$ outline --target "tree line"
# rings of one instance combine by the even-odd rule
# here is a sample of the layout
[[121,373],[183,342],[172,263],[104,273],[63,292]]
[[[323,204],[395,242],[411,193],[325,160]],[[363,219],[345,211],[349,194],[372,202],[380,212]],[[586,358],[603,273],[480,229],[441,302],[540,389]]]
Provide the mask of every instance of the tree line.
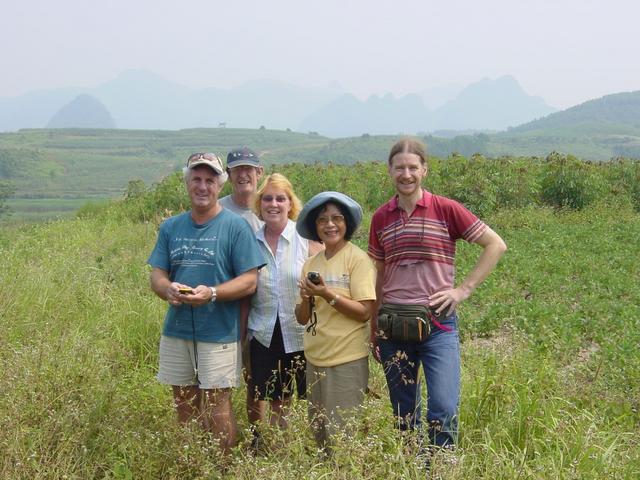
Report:
[[[582,209],[602,197],[616,197],[632,203],[636,211],[640,211],[640,162],[636,160],[619,159],[604,163],[583,161],[573,156],[554,152],[545,157],[515,157],[507,156],[493,159],[477,154],[467,157],[457,154],[445,158],[431,157],[428,163],[429,172],[424,186],[431,192],[453,198],[461,202],[478,215],[483,217],[499,209],[532,206],[548,206],[558,209]],[[303,201],[322,191],[333,190],[347,193],[359,202],[369,215],[395,193],[388,175],[386,163],[378,162],[358,162],[352,165],[332,164],[305,164],[299,163],[275,164],[268,167],[266,173],[280,172],[290,179],[298,195]],[[175,172],[157,184],[147,186],[140,180],[130,181],[123,198],[107,205],[82,207],[79,216],[91,216],[108,212],[136,221],[152,221],[189,208],[189,203],[180,172]],[[221,195],[228,193],[226,186]]]

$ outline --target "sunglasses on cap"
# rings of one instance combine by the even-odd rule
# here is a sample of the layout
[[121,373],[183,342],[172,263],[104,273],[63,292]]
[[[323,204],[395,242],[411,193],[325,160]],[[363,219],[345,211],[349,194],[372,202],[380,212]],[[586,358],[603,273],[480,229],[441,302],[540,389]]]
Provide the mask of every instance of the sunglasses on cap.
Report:
[[194,153],[188,157],[187,162],[187,167],[190,167],[194,163],[201,160],[207,160],[221,165],[221,161],[219,157],[212,153]]

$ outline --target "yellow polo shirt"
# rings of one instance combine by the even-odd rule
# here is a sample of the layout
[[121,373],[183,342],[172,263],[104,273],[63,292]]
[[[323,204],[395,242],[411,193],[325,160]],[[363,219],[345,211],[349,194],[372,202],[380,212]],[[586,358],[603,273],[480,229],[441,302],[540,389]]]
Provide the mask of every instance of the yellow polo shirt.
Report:
[[[306,358],[314,365],[322,367],[335,366],[366,357],[369,352],[369,322],[364,322],[344,316],[321,297],[315,297],[315,305],[318,322],[315,336],[308,332],[304,333],[304,349]],[[374,264],[365,252],[349,242],[328,261],[323,251],[308,259],[303,266],[304,279],[309,271],[319,272],[330,290],[341,297],[359,301],[376,299],[375,284],[376,274]]]

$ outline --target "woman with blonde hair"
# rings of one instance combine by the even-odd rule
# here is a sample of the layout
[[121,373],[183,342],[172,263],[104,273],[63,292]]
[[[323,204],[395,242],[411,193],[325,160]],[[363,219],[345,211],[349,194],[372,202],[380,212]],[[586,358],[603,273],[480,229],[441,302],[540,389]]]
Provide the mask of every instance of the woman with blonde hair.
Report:
[[251,298],[250,307],[243,317],[243,323],[247,328],[251,365],[251,373],[247,388],[257,398],[256,407],[248,409],[249,422],[254,426],[254,447],[259,443],[259,434],[255,427],[257,423],[266,419],[267,403],[271,408],[270,425],[286,426],[285,413],[293,395],[294,382],[299,397],[304,397],[306,388],[305,372],[306,364],[303,348],[304,327],[296,322],[295,307],[298,291],[298,282],[303,264],[307,258],[321,250],[321,244],[303,238],[297,233],[295,220],[301,209],[301,202],[295,194],[289,180],[282,174],[275,173],[266,177],[256,193],[254,211],[265,224],[255,234],[267,265],[259,271],[257,292]]

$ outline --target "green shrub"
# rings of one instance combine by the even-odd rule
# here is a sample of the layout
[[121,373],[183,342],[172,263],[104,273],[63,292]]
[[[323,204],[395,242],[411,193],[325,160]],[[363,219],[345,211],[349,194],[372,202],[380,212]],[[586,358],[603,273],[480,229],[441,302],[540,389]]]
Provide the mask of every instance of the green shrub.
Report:
[[122,219],[145,222],[152,221],[158,223],[161,219],[181,212],[189,208],[189,201],[181,172],[176,172],[164,178],[160,183],[147,189],[141,180],[130,181],[122,199],[114,203],[108,204],[106,208],[85,207],[77,215],[82,218],[87,218],[92,215],[106,215]]
[[627,159],[616,159],[610,163],[607,171],[608,175],[607,179],[611,186],[612,192],[616,195],[627,194],[630,198],[636,211],[640,211],[640,162]]
[[496,195],[496,206],[499,208],[521,208],[526,206],[539,204],[539,195],[540,191],[539,178],[539,172],[541,168],[540,162],[537,158],[511,157],[502,157],[491,162],[491,180],[495,187]]
[[546,165],[541,182],[541,199],[546,204],[558,208],[582,209],[594,200],[602,191],[602,179],[596,174],[595,169],[591,168],[585,163],[570,155],[562,155],[554,151],[546,157]]
[[454,154],[446,160],[441,162],[440,179],[434,179],[434,184],[439,186],[443,191],[435,192],[459,201],[478,216],[483,217],[494,211],[497,205],[497,192],[495,184],[491,181],[491,177],[487,174],[490,162],[481,155],[474,155],[468,160],[460,155]]
[[[527,206],[548,205],[557,208],[581,209],[600,198],[611,198],[615,204],[625,195],[640,212],[640,162],[622,159],[609,163],[587,163],[574,157],[552,153],[545,160],[534,157],[503,157],[491,160],[477,153],[469,158],[456,154],[444,159],[430,156],[425,187],[434,193],[456,199],[480,217],[485,217],[500,209],[519,209]],[[374,161],[349,164],[296,163],[271,165],[266,168],[266,174],[277,172],[284,174],[293,184],[295,192],[303,202],[322,191],[334,190],[346,193],[358,201],[366,213],[371,213],[396,193],[388,174],[386,163]],[[140,180],[130,181],[122,199],[104,206],[87,206],[78,213],[84,218],[105,214],[137,221],[154,221],[190,208],[181,173],[175,172],[149,188]],[[224,196],[232,192],[228,181],[220,195]]]

